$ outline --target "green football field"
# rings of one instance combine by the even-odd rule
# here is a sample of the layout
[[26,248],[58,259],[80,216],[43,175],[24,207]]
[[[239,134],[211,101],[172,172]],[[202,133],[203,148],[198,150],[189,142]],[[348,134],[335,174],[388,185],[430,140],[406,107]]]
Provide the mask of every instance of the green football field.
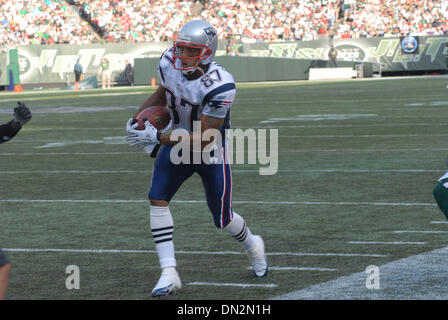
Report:
[[[174,241],[179,272],[183,286],[182,292],[165,299],[241,299],[301,298],[305,292],[309,298],[322,299],[317,287],[332,283],[340,299],[362,299],[369,298],[406,299],[415,297],[416,292],[433,293],[435,298],[448,298],[448,289],[440,289],[431,272],[419,274],[402,282],[399,268],[426,265],[422,255],[448,246],[448,230],[445,217],[435,204],[432,193],[436,180],[447,170],[446,159],[448,152],[448,77],[417,77],[326,82],[292,82],[237,85],[237,96],[232,108],[232,128],[278,130],[278,171],[272,175],[260,175],[259,170],[265,164],[233,164],[233,209],[245,218],[252,232],[264,238],[270,269],[268,278],[255,280],[249,267],[250,263],[241,246],[226,233],[215,228],[199,176],[195,175],[182,186],[170,205],[174,221]],[[149,208],[147,197],[154,159],[127,145],[125,126],[127,120],[154,89],[144,87],[105,90],[25,92],[21,94],[0,93],[0,123],[8,121],[17,100],[25,102],[33,111],[33,118],[12,141],[0,145],[0,244],[13,265],[6,299],[151,299],[151,291],[161,273],[149,226]],[[379,289],[368,289],[366,267],[378,266],[382,281]],[[68,266],[78,266],[80,289],[67,289],[71,275]],[[354,274],[362,277],[340,291],[342,282]],[[383,266],[392,266],[392,273],[381,274]],[[445,263],[439,271],[446,274]],[[333,292],[329,285],[326,293]]]

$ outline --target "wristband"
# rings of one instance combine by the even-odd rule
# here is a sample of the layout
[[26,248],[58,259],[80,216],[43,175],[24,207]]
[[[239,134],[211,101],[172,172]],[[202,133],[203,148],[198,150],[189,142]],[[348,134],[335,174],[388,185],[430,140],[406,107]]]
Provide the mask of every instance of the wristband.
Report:
[[156,137],[159,143],[160,143],[160,138],[162,133],[159,131],[157,131]]

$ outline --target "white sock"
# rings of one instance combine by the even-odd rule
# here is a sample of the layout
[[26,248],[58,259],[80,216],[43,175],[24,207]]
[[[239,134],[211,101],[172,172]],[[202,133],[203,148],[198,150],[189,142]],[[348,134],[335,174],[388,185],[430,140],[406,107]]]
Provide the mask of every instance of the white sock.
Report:
[[154,240],[156,249],[158,254],[160,265],[162,269],[168,267],[175,267],[176,263],[174,251],[174,245],[172,236],[174,227],[172,217],[170,212],[169,207],[150,206],[150,223],[152,235]]
[[224,229],[229,233],[242,244],[245,249],[248,250],[252,248],[254,244],[254,236],[249,229],[246,224],[245,220],[239,215],[235,212],[233,212],[233,219]]

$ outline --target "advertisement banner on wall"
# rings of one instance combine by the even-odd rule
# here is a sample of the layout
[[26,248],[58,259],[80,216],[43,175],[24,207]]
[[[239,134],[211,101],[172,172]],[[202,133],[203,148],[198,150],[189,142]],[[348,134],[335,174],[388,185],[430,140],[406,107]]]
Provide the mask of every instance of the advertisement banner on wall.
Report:
[[[359,63],[368,62],[373,65],[373,73],[380,69],[384,72],[416,71],[433,70],[448,70],[445,54],[448,43],[448,36],[429,36],[428,37],[339,39],[330,42],[328,38],[312,41],[284,42],[236,43],[239,55],[249,57],[266,57],[302,60],[328,60],[328,52],[332,43],[337,50],[337,61],[350,61]],[[171,42],[163,43],[119,43],[80,45],[40,45],[18,46],[21,84],[40,83],[62,83],[68,86],[74,82],[74,76],[73,67],[79,57],[84,69],[84,77],[89,77],[97,75],[102,58],[106,57],[110,61],[111,77],[112,81],[124,80],[125,60],[131,61],[136,58],[159,58],[164,51],[171,46]],[[220,41],[216,56],[226,56],[226,41]],[[4,59],[4,54],[0,54],[0,65]],[[0,73],[0,82],[5,76]]]
[[[390,38],[337,39],[331,42],[327,39],[303,42],[285,43],[264,43],[242,44],[242,51],[245,55],[254,56],[291,58],[296,59],[305,59],[328,60],[328,53],[332,43],[337,51],[337,60],[343,61],[368,62],[372,63],[374,67],[374,71],[381,67],[384,72],[417,71],[430,70],[447,70],[448,67],[445,61],[444,51],[448,44],[448,36],[429,36],[427,37],[410,37],[403,42],[400,37]],[[404,43],[404,51],[401,43]]]
[[82,45],[40,45],[18,46],[21,83],[64,83],[67,85],[73,84],[75,78],[73,69],[78,57],[84,71],[84,78],[98,76],[99,69],[103,56],[109,60],[111,73],[111,79],[115,81],[124,80],[124,72],[126,64],[125,60],[133,61],[133,59],[139,57],[157,58],[171,45],[167,43],[153,44],[141,43],[135,43],[131,44],[102,44]]

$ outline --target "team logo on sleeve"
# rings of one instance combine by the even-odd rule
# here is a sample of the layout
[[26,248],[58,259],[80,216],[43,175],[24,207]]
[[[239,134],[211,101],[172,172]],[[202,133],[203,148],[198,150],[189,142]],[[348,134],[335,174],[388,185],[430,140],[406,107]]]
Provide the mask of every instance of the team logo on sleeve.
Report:
[[229,106],[232,102],[232,101],[214,100],[210,100],[208,104],[209,106],[209,107],[217,109],[220,108]]

